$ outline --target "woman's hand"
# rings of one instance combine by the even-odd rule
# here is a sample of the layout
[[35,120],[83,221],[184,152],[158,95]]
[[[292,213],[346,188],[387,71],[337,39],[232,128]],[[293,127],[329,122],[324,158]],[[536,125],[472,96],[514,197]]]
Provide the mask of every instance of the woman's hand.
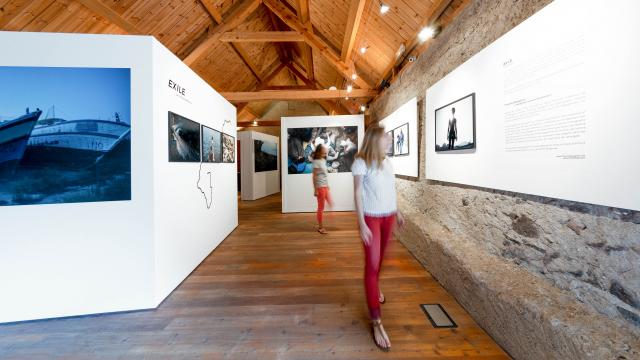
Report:
[[396,217],[396,221],[399,228],[401,229],[403,228],[405,224],[405,220],[401,212],[397,212]]
[[372,233],[366,223],[362,222],[359,227],[360,229],[360,235],[365,245],[369,246],[371,243],[372,237]]

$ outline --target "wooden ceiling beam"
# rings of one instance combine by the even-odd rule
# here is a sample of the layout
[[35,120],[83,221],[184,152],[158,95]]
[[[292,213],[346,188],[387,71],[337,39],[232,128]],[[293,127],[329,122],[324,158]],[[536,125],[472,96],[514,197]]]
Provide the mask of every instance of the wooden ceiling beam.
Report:
[[[191,66],[203,55],[216,44],[218,43],[220,38],[223,34],[232,30],[238,26],[258,8],[262,1],[260,0],[244,0],[236,5],[222,21],[215,27],[213,32],[206,40],[201,43],[183,60],[187,65]],[[82,0],[85,1],[96,1],[94,0]],[[204,5],[208,11],[207,5]]]
[[[305,38],[306,43],[319,53],[340,73],[345,77],[351,79],[352,71],[351,67],[344,63],[323,40],[312,32],[308,30],[306,26],[297,19],[296,15],[291,12],[287,7],[276,0],[263,0],[264,4],[268,7],[286,24],[294,30],[302,34]],[[354,83],[362,89],[368,89],[372,87],[361,77],[357,77]]]
[[[352,113],[342,106],[339,102],[326,100],[321,100],[316,102],[330,115],[341,114],[349,114]],[[303,75],[302,70],[297,68],[298,64],[294,62],[286,64],[287,68],[301,81],[308,86],[319,90],[324,88],[315,80],[308,79]]]
[[349,12],[341,54],[341,60],[348,64],[350,61],[358,31],[361,24],[367,0],[352,0]]
[[228,32],[221,35],[220,41],[225,42],[304,42],[304,37],[299,33],[292,31],[269,31],[255,32],[235,31],[233,32]]
[[127,20],[115,11],[103,3],[99,0],[78,0],[80,3],[94,12],[107,20],[112,23],[116,25],[129,34],[136,35],[140,35],[145,34],[137,28],[137,26]]
[[251,92],[222,92],[221,95],[231,102],[271,101],[285,101],[289,100],[296,101],[307,101],[322,100],[339,99],[347,97],[352,98],[371,98],[377,96],[377,90],[354,89],[350,94],[345,90],[267,90]]

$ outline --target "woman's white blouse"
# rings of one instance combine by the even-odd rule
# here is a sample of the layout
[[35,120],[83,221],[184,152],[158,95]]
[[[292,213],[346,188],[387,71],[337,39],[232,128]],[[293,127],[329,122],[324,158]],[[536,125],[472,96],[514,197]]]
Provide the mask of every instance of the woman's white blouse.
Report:
[[357,158],[352,165],[352,172],[354,176],[363,176],[362,193],[362,197],[364,214],[368,216],[379,217],[383,217],[397,213],[395,178],[393,167],[389,159],[385,159],[381,167],[372,166],[368,168],[365,161],[361,158]]

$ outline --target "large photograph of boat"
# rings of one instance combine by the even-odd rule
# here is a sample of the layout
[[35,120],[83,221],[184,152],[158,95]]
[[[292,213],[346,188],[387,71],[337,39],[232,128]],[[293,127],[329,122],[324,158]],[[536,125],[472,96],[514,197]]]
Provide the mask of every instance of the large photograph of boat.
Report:
[[130,68],[12,67],[0,66],[0,78],[6,86],[0,87],[0,206],[50,204],[131,200],[131,100]]

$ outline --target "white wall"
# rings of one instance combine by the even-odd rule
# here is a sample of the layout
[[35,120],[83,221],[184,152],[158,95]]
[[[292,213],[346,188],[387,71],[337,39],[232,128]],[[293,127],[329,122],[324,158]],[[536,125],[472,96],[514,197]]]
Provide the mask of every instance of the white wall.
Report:
[[[156,304],[161,302],[238,224],[237,207],[237,163],[180,163],[168,161],[168,110],[179,114],[199,123],[237,138],[236,129],[236,108],[221,96],[187,66],[158,42],[154,40],[154,68],[155,110],[153,131],[154,137],[154,230],[156,269]],[[198,188],[198,183],[207,190],[209,171],[214,185],[209,209],[203,193]],[[170,79],[186,90],[184,97],[168,86]]]
[[[289,128],[318,127],[347,126],[358,126],[358,146],[362,144],[364,133],[364,115],[345,115],[343,116],[321,116],[299,117],[282,117],[281,122],[281,137],[282,141],[281,152],[282,190],[282,213],[299,212],[315,212],[317,208],[317,202],[313,194],[312,174],[301,174],[289,175],[287,163],[288,153],[287,141]],[[328,181],[334,204],[333,211],[355,211],[353,183],[352,173],[328,173]]]
[[[271,171],[255,172],[255,157],[254,140],[260,140],[267,141],[278,144],[280,149],[278,137],[254,131],[242,131],[238,133],[238,137],[241,143],[241,200],[254,200],[280,192],[280,172],[279,170],[280,162],[278,162],[278,170]],[[280,151],[278,156],[281,156]]]
[[153,165],[151,125],[153,121],[151,50],[152,40],[147,37],[103,36],[12,32],[0,32],[1,66],[113,67],[131,68],[132,201],[77,203],[18,206],[0,206],[0,282],[2,289],[0,300],[0,322],[4,322],[135,309],[152,308],[154,304],[154,270],[152,229],[153,225]]
[[[237,201],[236,164],[204,164],[203,171],[212,173],[214,182],[212,207],[208,210],[201,192],[197,187],[200,164],[168,163],[168,126],[167,111],[171,110],[213,128],[236,136],[235,108],[151,37],[10,32],[0,32],[0,46],[3,50],[0,66],[120,67],[131,69],[131,138],[132,200],[126,201],[17,206],[0,206],[0,282],[2,289],[0,300],[0,323],[46,318],[154,308],[237,226]],[[178,97],[167,87],[169,77],[188,89],[186,101]]]
[[419,160],[418,117],[418,113],[417,98],[412,98],[384,119],[379,122],[384,127],[386,132],[390,131],[406,123],[409,125],[409,132],[408,136],[409,140],[409,154],[400,156],[390,157],[396,174],[405,176],[418,177]]
[[[616,1],[617,16],[603,18],[601,3],[594,0],[557,0],[515,28],[466,62],[426,91],[426,176],[431,179],[623,208],[640,210],[640,192],[635,188],[640,181],[640,169],[637,158],[637,138],[640,133],[640,108],[635,89],[640,82],[640,43],[637,39],[640,29],[636,14],[640,13],[640,2],[630,0]],[[456,153],[435,153],[434,148],[434,110],[472,92],[476,92],[476,109],[477,147],[475,151]],[[511,142],[537,133],[542,134],[538,140],[518,141],[517,148]],[[568,99],[574,99],[549,106],[548,101]],[[513,128],[524,129],[514,136]],[[534,104],[537,109],[526,109]]]

